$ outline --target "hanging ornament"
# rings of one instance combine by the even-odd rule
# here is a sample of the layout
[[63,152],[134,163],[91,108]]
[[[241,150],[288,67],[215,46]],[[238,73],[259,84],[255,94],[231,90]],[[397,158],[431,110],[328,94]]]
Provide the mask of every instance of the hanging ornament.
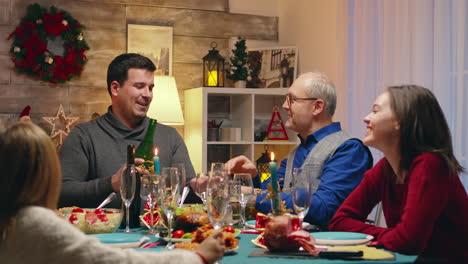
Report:
[[[53,6],[48,10],[36,3],[28,6],[26,15],[20,22],[13,32],[9,35],[8,39],[12,39],[12,46],[10,50],[11,58],[18,72],[32,76],[51,83],[63,83],[80,74],[87,59],[84,53],[89,47],[83,37],[84,26],[81,24],[68,13]],[[58,54],[53,54],[48,46],[48,42],[56,39],[60,38],[63,43],[63,57]]]
[[63,107],[61,104],[60,106],[57,113],[55,117],[43,117],[43,118],[46,122],[52,126],[52,131],[51,129],[50,137],[58,144],[56,144],[59,148],[63,143],[63,142],[70,132],[73,124],[80,118],[78,117],[67,117],[64,112]]

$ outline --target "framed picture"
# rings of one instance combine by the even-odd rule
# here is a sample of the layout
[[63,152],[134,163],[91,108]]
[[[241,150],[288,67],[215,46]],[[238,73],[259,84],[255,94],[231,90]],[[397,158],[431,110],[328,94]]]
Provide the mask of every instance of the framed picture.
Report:
[[150,58],[152,60],[156,67],[155,75],[172,75],[173,27],[145,25],[129,24],[127,26],[127,52],[132,53],[138,53]]
[[260,48],[248,49],[248,58],[252,72],[252,80],[247,82],[247,87],[256,88],[272,88],[289,87],[296,77],[297,61],[297,48],[293,46],[288,47],[280,47]]

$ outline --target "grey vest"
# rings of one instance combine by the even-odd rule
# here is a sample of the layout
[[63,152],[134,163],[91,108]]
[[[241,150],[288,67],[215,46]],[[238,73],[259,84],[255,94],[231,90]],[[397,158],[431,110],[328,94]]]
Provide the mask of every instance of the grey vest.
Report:
[[[350,134],[344,131],[338,131],[327,136],[318,142],[310,152],[301,167],[303,173],[307,173],[311,186],[311,194],[315,193],[321,181],[322,170],[324,164],[335,152],[338,147],[346,141],[352,138]],[[293,163],[297,148],[296,147],[289,153],[286,168],[286,170],[283,188],[283,192],[290,193],[290,189],[292,182],[292,175]]]

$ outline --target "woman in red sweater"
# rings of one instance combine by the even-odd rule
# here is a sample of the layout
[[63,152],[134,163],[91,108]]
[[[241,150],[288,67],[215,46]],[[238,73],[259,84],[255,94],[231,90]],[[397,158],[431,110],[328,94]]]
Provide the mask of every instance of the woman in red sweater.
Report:
[[[455,263],[468,263],[467,239],[468,235],[468,196],[458,176],[463,170],[453,154],[450,132],[445,117],[434,95],[426,88],[415,86],[397,86],[389,88],[377,98],[372,107],[372,112],[363,119],[367,126],[367,131],[363,143],[382,151],[385,157],[366,173],[362,182],[340,207],[330,222],[329,229],[336,231],[350,231],[370,234],[387,249],[405,254],[418,255],[424,258],[438,259]],[[383,211],[388,228],[379,227],[363,223],[373,207],[381,201]]]

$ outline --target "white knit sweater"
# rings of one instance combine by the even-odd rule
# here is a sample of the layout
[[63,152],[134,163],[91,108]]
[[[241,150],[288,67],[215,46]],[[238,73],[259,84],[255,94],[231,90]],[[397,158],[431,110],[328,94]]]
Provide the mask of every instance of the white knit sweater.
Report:
[[179,250],[159,252],[138,252],[130,249],[124,250],[110,247],[99,242],[97,238],[87,236],[79,230],[63,219],[57,216],[54,211],[42,207],[34,206],[30,206],[20,210],[18,214],[18,220],[13,238],[7,246],[5,243],[0,244],[0,262],[5,264],[14,263],[31,263],[35,264],[46,263],[87,264],[116,263],[156,263],[160,264],[179,263],[195,263],[202,264],[201,260],[194,252]]

